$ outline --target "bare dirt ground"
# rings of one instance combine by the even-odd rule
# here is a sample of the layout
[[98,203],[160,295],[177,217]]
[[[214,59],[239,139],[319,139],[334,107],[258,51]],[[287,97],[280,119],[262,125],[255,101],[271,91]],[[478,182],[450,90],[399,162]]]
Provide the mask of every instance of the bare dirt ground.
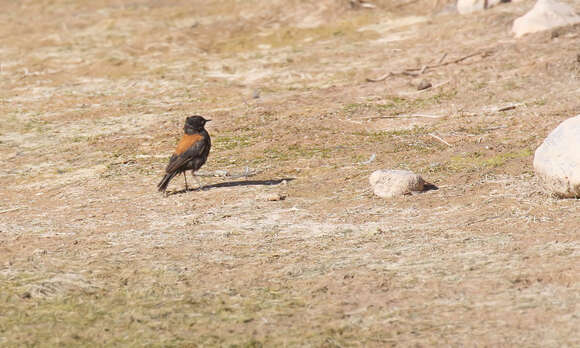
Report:
[[[580,25],[514,39],[509,33],[513,19],[528,11],[534,1],[506,4],[474,15],[438,14],[433,1],[375,1],[375,10],[352,9],[346,1],[184,1],[0,1],[0,346],[436,346],[580,346],[580,216],[578,200],[557,200],[541,192],[532,170],[533,152],[553,127],[580,112]],[[263,172],[248,179],[204,178],[206,189],[185,191],[181,176],[170,185],[171,195],[165,198],[155,190],[187,116],[198,113],[213,119],[208,128],[214,143],[205,171],[226,170],[239,173],[247,167]],[[421,174],[440,189],[392,200],[379,199],[369,190],[368,174],[380,168],[405,168]],[[446,62],[477,52],[465,61],[425,70],[421,76],[396,75],[375,83],[365,80],[401,70]],[[418,93],[415,86],[423,78],[436,87]],[[285,201],[266,201],[260,197],[268,193],[285,195]],[[440,117],[406,117],[417,113]],[[516,109],[497,110],[513,103]]]

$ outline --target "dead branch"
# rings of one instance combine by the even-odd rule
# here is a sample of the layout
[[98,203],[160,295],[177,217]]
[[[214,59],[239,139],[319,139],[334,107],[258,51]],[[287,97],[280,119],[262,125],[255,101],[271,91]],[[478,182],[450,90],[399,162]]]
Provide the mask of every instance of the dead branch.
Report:
[[389,72],[389,73],[377,78],[367,78],[366,81],[369,82],[378,82],[383,81],[392,76],[401,75],[414,76],[418,76],[425,73],[427,70],[436,68],[452,64],[456,64],[475,56],[480,55],[486,54],[487,51],[483,50],[479,50],[479,51],[463,56],[454,60],[449,61],[445,62],[440,62],[445,58],[447,54],[444,54],[441,58],[439,63],[431,65],[425,65],[421,67],[415,68],[407,68],[400,72]]
[[439,60],[437,64],[441,64],[446,57],[447,57],[448,53],[444,53],[440,59]]
[[492,108],[490,108],[490,112],[501,112],[515,109],[519,106],[524,105],[521,103],[516,103],[512,104],[509,104]]
[[381,116],[375,116],[371,117],[361,118],[362,120],[383,119],[388,119],[407,118],[426,118],[437,119],[445,117],[444,115],[439,116],[439,115],[418,114],[411,114],[409,115],[401,115]]
[[0,214],[2,214],[15,211],[22,209],[22,207],[15,207],[17,208],[13,208],[0,211]]
[[400,75],[412,76],[415,77],[420,75],[420,73],[408,71],[404,70],[406,71],[396,72],[390,72],[380,77],[374,79],[372,78],[366,78],[367,83],[368,82],[380,82],[385,80],[390,77]]
[[[485,51],[481,50],[476,52],[475,52],[451,61],[436,64],[432,65],[427,65],[427,69],[431,69],[435,68],[452,64],[455,64],[463,61],[469,58],[485,53]],[[422,69],[420,68],[413,68],[409,69],[405,69],[408,71],[414,71]]]

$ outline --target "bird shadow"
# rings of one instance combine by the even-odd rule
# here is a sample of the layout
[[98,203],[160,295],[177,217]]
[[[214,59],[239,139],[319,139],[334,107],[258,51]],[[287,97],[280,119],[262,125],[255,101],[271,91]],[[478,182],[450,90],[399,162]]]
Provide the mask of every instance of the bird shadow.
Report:
[[425,192],[433,190],[439,190],[439,186],[438,188],[436,185],[429,183],[425,183],[422,192]]
[[168,196],[171,195],[182,194],[193,191],[205,191],[213,189],[222,188],[244,186],[273,186],[278,185],[285,181],[286,182],[295,180],[295,178],[280,178],[282,179],[259,180],[250,180],[230,181],[207,185],[201,187],[195,188],[190,188],[172,192],[167,194]]

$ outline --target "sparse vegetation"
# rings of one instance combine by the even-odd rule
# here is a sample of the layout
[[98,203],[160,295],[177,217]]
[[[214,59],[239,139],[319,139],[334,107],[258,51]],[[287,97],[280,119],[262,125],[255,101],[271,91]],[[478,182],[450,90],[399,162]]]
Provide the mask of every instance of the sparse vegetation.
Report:
[[[372,0],[377,9],[352,9],[348,1],[117,1],[4,1],[0,20],[0,346],[141,346],[164,347],[199,346],[256,347],[447,346],[579,346],[578,317],[578,200],[557,200],[543,194],[532,173],[533,152],[549,131],[565,118],[578,114],[578,25],[553,38],[549,31],[513,40],[507,36],[511,21],[530,7],[533,0],[507,4],[467,16],[434,13],[431,1]],[[214,146],[203,171],[259,169],[259,174],[249,178],[202,177],[207,189],[184,191],[184,177],[174,180],[167,198],[154,189],[182,131],[184,117],[193,114],[207,115]],[[382,168],[414,170],[439,189],[391,200],[378,199],[368,187],[369,173]],[[396,75],[374,84],[365,80],[387,74],[460,57],[484,48],[488,54],[428,70],[419,76]],[[424,77],[438,87],[417,91],[417,83]],[[278,192],[285,200],[264,200],[260,196]],[[496,107],[510,103],[518,105],[500,112]],[[199,185],[188,175],[190,188]]]

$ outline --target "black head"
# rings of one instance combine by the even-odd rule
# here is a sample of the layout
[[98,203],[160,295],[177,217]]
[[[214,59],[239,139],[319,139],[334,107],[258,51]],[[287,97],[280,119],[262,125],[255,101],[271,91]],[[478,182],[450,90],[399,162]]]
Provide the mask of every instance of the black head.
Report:
[[184,129],[185,133],[193,133],[203,131],[205,123],[212,120],[207,120],[205,119],[201,116],[196,115],[194,116],[190,116],[186,118]]

